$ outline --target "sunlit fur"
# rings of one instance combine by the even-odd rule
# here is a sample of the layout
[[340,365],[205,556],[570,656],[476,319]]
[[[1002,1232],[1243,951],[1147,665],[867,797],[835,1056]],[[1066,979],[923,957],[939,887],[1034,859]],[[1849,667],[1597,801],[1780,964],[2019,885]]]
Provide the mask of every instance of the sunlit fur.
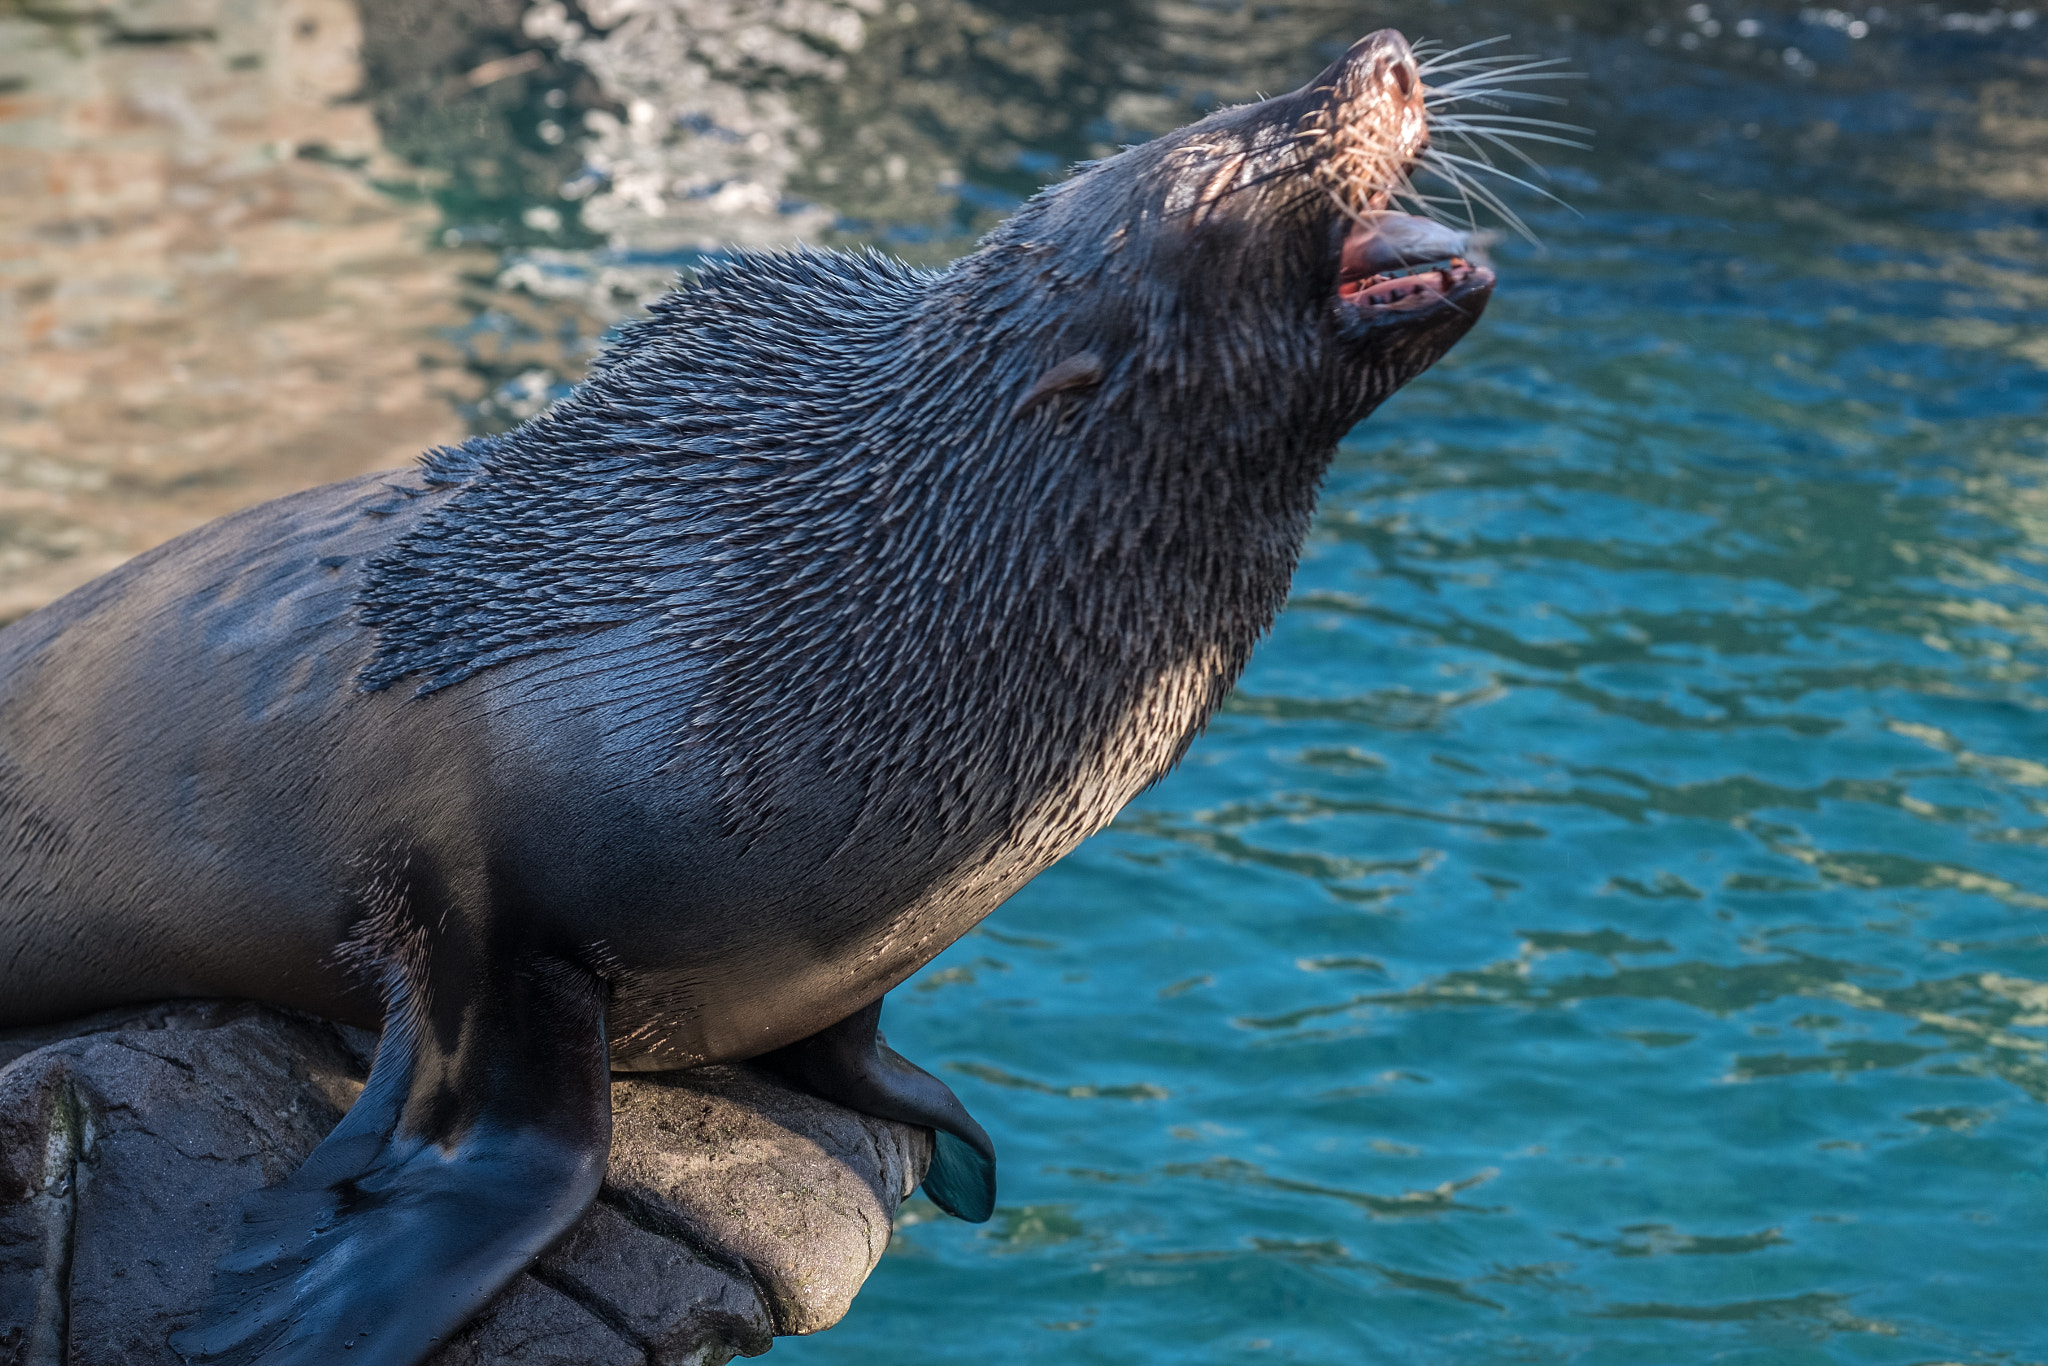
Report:
[[[1334,248],[1345,217],[1322,157],[1350,158],[1357,206],[1389,187],[1394,162],[1421,134],[1381,138],[1390,87],[1376,68],[1207,120],[1091,167],[1035,198],[971,255],[941,272],[920,272],[872,254],[742,255],[708,269],[631,327],[579,391],[522,429],[435,454],[420,483],[455,495],[375,566],[360,601],[380,645],[362,686],[444,688],[500,661],[584,643],[591,632],[642,622],[665,642],[660,655],[628,658],[614,721],[660,734],[645,762],[716,772],[728,831],[757,832],[794,817],[808,790],[790,775],[829,773],[861,795],[845,846],[886,842],[893,860],[947,871],[998,896],[1096,828],[1176,760],[1231,685],[1283,600],[1325,467],[1342,433],[1444,351],[1471,321],[1454,313],[1362,344],[1344,339],[1333,315]],[[1101,385],[1011,417],[1040,374],[1083,350],[1103,358]],[[1419,86],[1390,122],[1421,116]]]

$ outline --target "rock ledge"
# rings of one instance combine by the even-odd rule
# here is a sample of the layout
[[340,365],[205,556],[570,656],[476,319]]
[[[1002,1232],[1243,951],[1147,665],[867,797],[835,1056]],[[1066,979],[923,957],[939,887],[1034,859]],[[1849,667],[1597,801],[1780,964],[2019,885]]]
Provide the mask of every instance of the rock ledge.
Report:
[[[0,1366],[181,1366],[165,1339],[194,1318],[249,1190],[281,1179],[311,1151],[359,1093],[376,1043],[372,1034],[278,1010],[238,1003],[182,1002],[107,1014],[57,1027],[0,1034]],[[886,1246],[897,1205],[919,1183],[931,1152],[928,1132],[856,1114],[736,1066],[614,1078],[614,1143],[600,1198],[571,1231],[433,1359],[435,1366],[529,1363],[540,1366],[710,1366],[767,1351],[774,1335],[812,1333],[837,1323]]]

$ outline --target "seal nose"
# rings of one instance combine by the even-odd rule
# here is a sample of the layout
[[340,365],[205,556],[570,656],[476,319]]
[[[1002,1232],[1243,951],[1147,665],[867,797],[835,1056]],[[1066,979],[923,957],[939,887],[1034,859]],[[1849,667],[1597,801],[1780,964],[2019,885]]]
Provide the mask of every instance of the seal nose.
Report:
[[1416,61],[1409,43],[1399,31],[1389,28],[1369,34],[1351,46],[1341,61],[1343,66],[1368,71],[1370,83],[1391,87],[1401,101],[1412,99],[1421,85]]
[[1301,130],[1308,138],[1318,171],[1348,208],[1355,211],[1384,210],[1428,143],[1428,114],[1421,72],[1408,41],[1395,29],[1383,29],[1361,38],[1313,82],[1297,93]]

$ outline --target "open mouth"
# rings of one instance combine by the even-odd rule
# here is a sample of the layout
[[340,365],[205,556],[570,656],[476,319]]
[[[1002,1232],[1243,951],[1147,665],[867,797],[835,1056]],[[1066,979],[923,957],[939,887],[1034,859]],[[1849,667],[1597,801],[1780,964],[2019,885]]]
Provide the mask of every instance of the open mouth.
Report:
[[1348,227],[1341,250],[1337,289],[1338,302],[1362,319],[1421,312],[1446,304],[1453,304],[1473,286],[1492,282],[1492,272],[1468,259],[1463,235],[1434,221],[1400,213],[1383,212],[1364,215]]

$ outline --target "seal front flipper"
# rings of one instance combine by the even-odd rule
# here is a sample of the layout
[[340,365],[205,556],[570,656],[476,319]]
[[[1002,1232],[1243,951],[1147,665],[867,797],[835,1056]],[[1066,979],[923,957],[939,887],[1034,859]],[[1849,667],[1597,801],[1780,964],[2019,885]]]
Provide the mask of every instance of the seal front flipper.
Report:
[[925,1193],[945,1211],[970,1222],[984,1222],[993,1214],[996,1190],[994,1147],[985,1130],[974,1120],[947,1085],[889,1048],[877,1029],[883,1001],[878,1001],[819,1033],[753,1060],[755,1064],[812,1093],[876,1117],[929,1127],[935,1131],[935,1155],[922,1183]]
[[588,973],[560,961],[528,960],[483,982],[428,979],[393,991],[386,1031],[365,1090],[338,1126],[285,1183],[250,1196],[235,1245],[217,1266],[211,1299],[198,1323],[171,1338],[187,1362],[221,1366],[333,1366],[343,1362],[406,1366],[423,1360],[578,1217],[598,1191],[608,1156],[611,1115],[602,987]]

